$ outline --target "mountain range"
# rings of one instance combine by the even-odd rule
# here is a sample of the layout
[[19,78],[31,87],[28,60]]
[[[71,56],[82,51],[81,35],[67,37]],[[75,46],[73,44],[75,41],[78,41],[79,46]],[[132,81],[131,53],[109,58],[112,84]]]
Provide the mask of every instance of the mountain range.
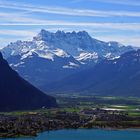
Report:
[[109,60],[108,59],[104,60],[96,65],[97,66],[82,71],[78,73],[72,75],[58,82],[48,85],[46,90],[50,92],[65,93],[72,93],[72,92],[76,93],[80,93],[98,95],[119,96],[133,96],[140,97],[140,50],[134,50],[136,51],[131,51],[126,53],[122,55],[118,58]]
[[19,41],[11,43],[2,49],[1,51],[4,57],[8,62],[11,67],[15,70],[24,78],[39,88],[44,91],[46,90],[48,84],[61,80],[75,73],[80,73],[78,72],[94,67],[98,63],[99,63],[105,59],[112,59],[117,58],[121,55],[127,52],[134,50],[132,46],[126,46],[114,41],[106,42],[101,41],[93,38],[85,31],[75,32],[76,31],[70,32],[58,31],[54,33],[42,29],[39,34],[38,34],[30,41]]
[[10,111],[21,110],[25,110],[38,109],[44,107],[56,107],[57,105],[55,98],[52,97],[45,94],[33,86],[18,75],[18,73],[11,69],[6,60],[4,60],[1,53],[0,54],[0,111]]

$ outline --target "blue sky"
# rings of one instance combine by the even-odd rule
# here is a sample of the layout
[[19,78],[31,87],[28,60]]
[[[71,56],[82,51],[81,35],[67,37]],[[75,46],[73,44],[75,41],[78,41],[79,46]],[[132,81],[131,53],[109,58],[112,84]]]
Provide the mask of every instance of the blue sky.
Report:
[[85,30],[89,32],[89,34],[95,38],[105,41],[118,41],[121,43],[128,45],[134,45],[140,47],[140,0],[0,0],[0,47],[4,46],[10,42],[18,40],[29,40],[39,32],[42,28],[51,31],[55,32],[56,30],[73,31]]

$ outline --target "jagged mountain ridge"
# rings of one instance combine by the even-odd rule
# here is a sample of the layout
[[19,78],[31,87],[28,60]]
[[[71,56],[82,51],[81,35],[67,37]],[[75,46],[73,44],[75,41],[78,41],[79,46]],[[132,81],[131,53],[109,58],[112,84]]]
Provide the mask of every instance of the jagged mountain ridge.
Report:
[[132,46],[125,46],[117,42],[112,41],[108,42],[104,42],[93,38],[86,32],[85,31],[75,32],[76,31],[70,32],[58,31],[55,33],[49,32],[45,30],[41,30],[41,31],[37,36],[33,37],[33,40],[29,41],[19,41],[12,43],[11,43],[3,49],[2,50],[4,57],[5,58],[9,58],[7,57],[18,55],[22,55],[27,54],[26,57],[32,54],[32,52],[36,52],[40,57],[42,57],[53,60],[53,56],[57,55],[59,57],[67,57],[72,56],[76,59],[80,61],[86,60],[87,59],[85,58],[90,59],[88,58],[97,60],[98,58],[115,57],[126,52],[130,50],[132,50]]
[[7,61],[4,60],[1,53],[0,54],[0,111],[8,111],[23,110],[27,110],[38,109],[44,107],[55,107],[57,106],[55,98],[52,97],[45,94],[39,90],[23,79],[13,70],[9,66],[7,62]]
[[49,32],[45,30],[41,30],[41,32],[30,41],[19,41],[12,43],[5,47],[1,50],[4,56],[7,60],[11,67],[17,71],[23,77],[30,82],[36,86],[40,88],[44,83],[47,84],[51,82],[58,81],[64,78],[73,73],[80,71],[85,68],[93,66],[97,63],[106,58],[110,59],[119,56],[126,52],[134,49],[130,46],[125,46],[116,42],[105,42],[97,40],[91,37],[88,33],[84,31],[76,32],[68,32],[58,31],[55,33]]

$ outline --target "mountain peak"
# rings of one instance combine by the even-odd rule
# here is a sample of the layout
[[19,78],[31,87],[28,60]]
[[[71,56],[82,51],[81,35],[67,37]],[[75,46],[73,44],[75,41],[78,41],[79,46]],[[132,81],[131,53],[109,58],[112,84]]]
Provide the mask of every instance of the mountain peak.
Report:
[[61,30],[57,30],[55,33],[48,31],[44,29],[42,29],[37,36],[32,39],[39,41],[37,40],[41,40],[46,41],[53,39],[60,38],[64,37],[63,38],[75,37],[76,38],[80,37],[81,38],[91,38],[89,34],[87,33],[89,32],[84,31],[80,31],[78,32],[74,31],[70,32],[66,32]]
[[41,29],[41,30],[39,34],[46,34],[50,33],[50,32],[44,29]]
[[65,34],[65,32],[60,30],[57,30],[55,34]]
[[6,58],[12,68],[18,71],[19,74],[32,83],[43,90],[47,83],[57,81],[75,72],[76,71],[80,71],[87,68],[95,66],[95,64],[100,62],[101,60],[108,59],[112,59],[117,58],[124,53],[132,50],[134,48],[122,45],[122,47],[116,42],[114,43],[110,42],[110,43],[98,40],[91,37],[86,31],[81,31],[65,32],[59,30],[55,32],[50,32],[42,29],[37,36],[36,36],[30,41],[18,41],[10,44],[6,47],[1,50],[4,58]]
[[38,40],[36,41],[42,40],[46,40],[46,38],[51,38],[52,34],[52,33],[46,30],[42,29],[38,34],[38,35],[33,38],[33,40]]
[[80,31],[76,34],[80,35],[89,36],[88,32],[87,32],[83,30],[84,31]]
[[[125,46],[117,42],[104,42],[93,38],[85,31],[78,31],[67,32],[59,30],[55,32],[51,32],[44,29],[42,29],[38,34],[38,35],[34,37],[32,41],[19,41],[10,44],[2,50],[2,52],[4,56],[4,58],[8,58],[11,55],[21,55],[27,53],[29,52],[27,51],[34,51],[41,55],[45,56],[45,58],[49,55],[54,56],[58,50],[62,50],[58,52],[60,52],[60,55],[62,51],[65,54],[69,54],[73,57],[77,59],[82,61],[82,58],[83,58],[85,63],[86,60],[87,62],[87,56],[91,56],[90,60],[94,62],[97,58],[97,56],[102,59],[102,58],[106,57],[106,58],[110,57],[110,58],[118,56],[128,51],[132,50],[134,49],[130,46]],[[93,56],[94,56],[94,54],[97,54],[94,61]],[[85,59],[83,55],[84,54]]]

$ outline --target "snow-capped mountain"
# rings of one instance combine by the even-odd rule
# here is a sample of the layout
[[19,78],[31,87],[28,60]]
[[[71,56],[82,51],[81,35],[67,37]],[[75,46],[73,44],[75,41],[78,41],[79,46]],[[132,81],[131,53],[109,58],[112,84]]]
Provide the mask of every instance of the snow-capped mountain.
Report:
[[52,33],[45,30],[41,30],[41,31],[37,36],[33,38],[33,41],[36,42],[41,41],[46,42],[47,45],[52,47],[59,48],[66,52],[70,54],[76,59],[81,62],[87,64],[89,61],[96,62],[101,59],[107,57],[115,57],[126,52],[133,49],[132,48],[131,46],[125,46],[117,42],[106,42],[100,41],[91,37],[88,33],[84,31],[76,32],[75,31],[66,33],[62,31],[57,31],[56,33]]
[[140,97],[140,50],[133,50],[135,51],[128,52],[115,59],[109,60],[104,60],[97,64],[96,66],[71,75],[65,78],[58,82],[54,82],[54,83],[47,86],[46,87],[46,91],[48,92],[61,93],[86,93],[95,95],[99,95],[106,96],[106,95],[111,96],[133,96]]
[[124,53],[134,49],[130,46],[125,46],[116,42],[105,42],[97,40],[91,37],[87,32],[83,31],[78,32],[72,31],[74,32],[68,32],[58,31],[55,33],[49,32],[45,30],[41,30],[39,34],[30,41],[19,41],[11,43],[2,49],[1,51],[4,57],[9,63],[12,68],[19,72],[19,74],[32,83],[38,87],[41,87],[42,84],[47,84],[54,81],[57,81],[63,78],[84,68],[87,68],[94,65],[105,58],[112,59],[119,56]]
[[2,50],[4,57],[6,58],[11,57],[9,56],[28,54],[23,56],[25,57],[30,55],[34,52],[38,54],[41,57],[54,60],[52,58],[56,55],[60,57],[67,57],[72,56],[79,61],[87,63],[86,61],[98,61],[99,58],[104,58],[108,57],[109,58],[118,56],[128,51],[132,50],[132,46],[125,46],[117,42],[105,42],[97,40],[91,37],[87,32],[83,31],[78,32],[72,31],[74,32],[68,32],[58,31],[55,33],[49,32],[45,30],[41,30],[41,31],[37,36],[33,37],[33,41],[18,41],[10,44]]
[[9,58],[10,56],[14,56],[19,55],[23,57],[20,59],[24,59],[31,56],[35,53],[40,57],[52,60],[53,61],[54,61],[54,57],[56,56],[61,57],[70,57],[70,55],[65,52],[61,49],[52,47],[53,46],[49,47],[46,43],[47,42],[41,41],[16,41],[18,42],[11,43],[6,47],[2,50],[3,54],[5,58]]
[[50,82],[57,81],[74,72],[78,71],[80,66],[81,66],[80,62],[79,62],[73,58],[73,57],[66,54],[61,55],[61,57],[53,53],[48,54],[48,55],[40,53],[38,55],[38,51],[29,51],[29,52],[24,54],[12,56],[7,58],[7,60],[12,68],[14,69],[23,77],[36,86],[40,88],[41,85],[45,83],[46,84]]

